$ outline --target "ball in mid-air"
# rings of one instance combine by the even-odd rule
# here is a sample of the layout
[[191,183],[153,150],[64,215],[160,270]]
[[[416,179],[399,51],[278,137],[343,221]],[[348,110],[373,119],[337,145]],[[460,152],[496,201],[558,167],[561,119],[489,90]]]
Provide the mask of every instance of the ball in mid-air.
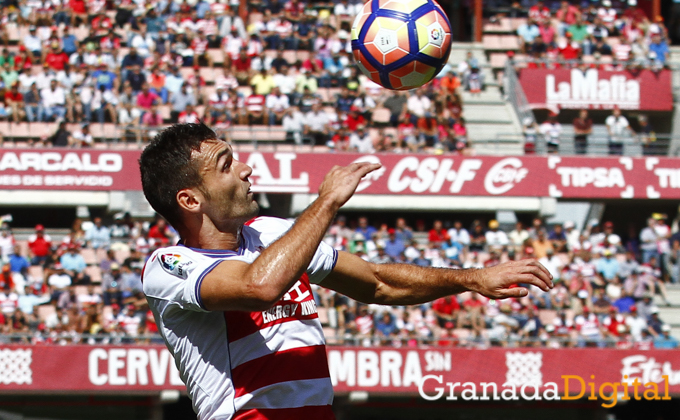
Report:
[[406,90],[419,87],[432,80],[439,72],[448,60],[451,44],[451,25],[440,5],[433,0],[369,0],[355,18],[351,32],[353,54],[358,66],[365,75],[375,82],[389,89]]

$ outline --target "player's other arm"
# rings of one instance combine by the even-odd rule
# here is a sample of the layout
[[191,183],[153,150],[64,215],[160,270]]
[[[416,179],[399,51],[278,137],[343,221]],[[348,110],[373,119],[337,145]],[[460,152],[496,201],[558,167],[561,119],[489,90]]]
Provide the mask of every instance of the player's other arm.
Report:
[[319,197],[298,219],[289,231],[265,249],[252,264],[236,261],[224,261],[207,274],[200,288],[200,294],[204,307],[209,310],[232,310],[255,311],[268,309],[286,293],[300,277],[309,265],[325,233],[338,210],[353,194],[361,178],[381,166],[377,164],[355,163],[345,167],[335,167],[328,173],[319,189]]
[[533,284],[547,292],[553,285],[548,271],[534,259],[510,262],[483,269],[454,269],[422,267],[405,264],[375,264],[369,263],[354,255],[340,251],[335,269],[319,284],[362,302],[395,305],[411,305],[430,301],[440,297],[468,291],[474,291],[494,299],[525,296],[528,292],[524,287],[516,287],[516,283]]

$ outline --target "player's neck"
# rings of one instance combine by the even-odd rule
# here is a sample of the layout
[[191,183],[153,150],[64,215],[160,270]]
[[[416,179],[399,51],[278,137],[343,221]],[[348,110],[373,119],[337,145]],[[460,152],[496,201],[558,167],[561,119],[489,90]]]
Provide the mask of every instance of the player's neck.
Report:
[[235,223],[231,225],[218,228],[218,227],[211,223],[203,223],[200,228],[186,232],[182,232],[182,243],[186,246],[193,248],[206,249],[230,250],[237,251],[240,245],[242,223]]

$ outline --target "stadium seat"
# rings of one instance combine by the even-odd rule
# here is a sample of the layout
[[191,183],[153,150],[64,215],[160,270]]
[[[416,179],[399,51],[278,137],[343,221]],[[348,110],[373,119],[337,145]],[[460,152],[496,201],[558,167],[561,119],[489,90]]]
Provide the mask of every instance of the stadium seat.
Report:
[[96,255],[94,250],[90,248],[82,248],[80,252],[81,255],[85,261],[86,264],[89,265],[97,264],[97,260]]
[[52,316],[56,314],[56,308],[52,305],[41,305],[37,307],[37,315],[39,319],[40,320],[44,322],[45,321]]
[[102,273],[100,267],[96,265],[92,265],[85,268],[85,274],[89,275],[92,282],[95,283],[101,283],[102,279]]
[[42,266],[30,266],[28,269],[28,275],[29,277],[38,281],[43,281],[45,280],[45,276],[44,271]]

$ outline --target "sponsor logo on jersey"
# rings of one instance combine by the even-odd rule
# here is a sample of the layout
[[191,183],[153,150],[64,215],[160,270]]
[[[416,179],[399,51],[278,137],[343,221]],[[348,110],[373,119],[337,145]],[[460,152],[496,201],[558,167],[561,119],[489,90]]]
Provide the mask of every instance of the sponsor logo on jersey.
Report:
[[186,279],[188,277],[187,268],[193,264],[193,261],[189,260],[184,256],[180,254],[162,254],[160,257],[160,262],[163,269],[169,273],[178,277]]

